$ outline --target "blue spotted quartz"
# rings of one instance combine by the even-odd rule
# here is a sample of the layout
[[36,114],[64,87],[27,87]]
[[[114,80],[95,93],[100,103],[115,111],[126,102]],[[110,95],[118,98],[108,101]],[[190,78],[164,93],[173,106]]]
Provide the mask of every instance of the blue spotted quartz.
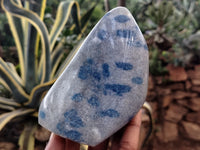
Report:
[[39,113],[39,123],[46,128],[54,133],[77,142],[95,146],[113,134],[125,125],[139,110],[142,106],[145,100],[147,92],[148,76],[148,68],[149,64],[148,59],[149,55],[147,46],[143,36],[137,24],[129,11],[123,7],[117,7],[106,14],[98,23],[90,33],[65,69],[62,75],[57,80],[46,95],[40,106]]

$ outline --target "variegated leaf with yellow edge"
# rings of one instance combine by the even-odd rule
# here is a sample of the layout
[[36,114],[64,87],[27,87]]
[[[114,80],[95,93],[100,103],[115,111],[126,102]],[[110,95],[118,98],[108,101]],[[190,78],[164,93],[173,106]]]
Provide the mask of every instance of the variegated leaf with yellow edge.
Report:
[[[39,81],[39,80],[37,77],[38,66],[38,62],[37,61],[39,60],[38,56],[38,52],[40,49],[39,45],[40,43],[40,35],[37,30],[34,26],[24,19],[27,24],[25,30],[25,36],[27,40],[24,44],[25,44],[25,51],[24,55],[25,59],[25,73],[26,77],[25,86],[28,93],[30,93],[33,87],[37,85]],[[35,13],[41,21],[43,20],[44,12],[46,5],[46,0],[37,0],[37,1],[33,3],[32,1],[25,1],[24,8],[25,8],[31,12]],[[39,5],[40,4],[42,5]]]
[[75,1],[68,2],[64,1],[62,2],[61,2],[58,8],[57,14],[56,17],[55,22],[50,33],[50,39],[51,47],[51,51],[53,51],[54,46],[57,39],[57,38],[63,29],[68,20],[71,13],[72,8],[73,6],[76,7],[77,12],[75,13],[79,16],[76,17],[79,18],[80,21],[80,9],[78,3]]
[[[54,75],[58,65],[59,64],[61,59],[62,59],[63,49],[63,40],[61,40],[57,47],[54,49],[55,44],[57,39],[61,32],[64,28],[66,23],[68,22],[70,14],[71,14],[72,10],[76,9],[75,10],[77,11],[74,11],[75,15],[73,15],[75,19],[76,18],[77,18],[80,25],[80,9],[78,3],[75,1],[62,1],[59,6],[58,9],[55,21],[49,36],[50,41],[50,45],[51,57],[51,61],[55,62],[55,58],[57,59],[56,62],[57,63],[52,63],[51,62],[52,66],[53,73],[51,73],[51,79],[53,78],[52,75]],[[39,65],[39,69],[38,76],[40,77],[43,71],[42,66],[43,62],[41,61]],[[55,64],[56,66],[53,65]],[[55,51],[57,52],[54,52]]]
[[4,126],[13,119],[17,117],[19,117],[27,115],[32,113],[36,110],[32,109],[29,109],[21,108],[7,113],[5,113],[1,115],[0,116],[0,132]]
[[7,73],[8,71],[8,74],[12,77],[15,82],[18,82],[16,83],[20,85],[18,86],[23,86],[23,81],[19,76],[16,71],[14,66],[12,66],[14,65],[10,63],[6,63],[0,56],[0,65]]
[[[64,53],[67,53],[64,51],[64,47],[63,42],[62,40],[56,47],[54,51],[52,52],[51,57],[51,61],[52,69],[50,78],[51,80],[53,79],[56,72],[60,64],[62,59],[63,59]],[[69,50],[68,51],[69,53]]]
[[[23,22],[20,18],[13,16],[9,13],[7,11],[5,12],[8,20],[8,22],[10,26],[10,28],[12,32],[11,32],[14,38],[14,39],[17,49],[19,59],[20,67],[21,78],[24,80],[25,78],[25,73],[24,68],[25,70],[24,57],[24,36],[23,38],[24,31],[23,31],[24,29]],[[16,1],[15,5],[19,7],[22,7],[22,5],[20,0],[16,0],[15,3]],[[3,1],[1,1],[1,5],[3,6]]]
[[74,56],[78,51],[82,44],[83,40],[81,41],[80,41],[78,45],[74,48],[68,56],[64,61],[63,63],[62,61],[62,64],[59,68],[54,77],[55,78],[59,77],[60,75],[64,70],[70,62]]
[[41,101],[41,99],[43,95],[44,92],[48,91],[51,86],[52,86],[55,81],[56,80],[51,80],[51,81],[41,84],[35,87],[34,88],[31,93],[29,101],[24,104],[25,106],[34,107],[38,107]]
[[0,98],[0,104],[1,104],[14,107],[15,108],[21,107],[21,105],[19,103],[15,102],[15,100],[9,98],[1,97]]
[[20,136],[18,143],[19,145],[19,149],[22,150],[34,150],[35,143],[35,139],[34,134],[36,130],[38,125],[34,122],[33,121],[29,121],[29,122],[25,124],[25,127],[23,131]]
[[13,95],[15,98],[16,102],[21,103],[28,101],[29,97],[29,96],[20,85],[13,77],[12,74],[8,73],[10,72],[8,71],[0,64],[0,73],[1,77],[7,84],[11,90],[13,94]]
[[43,83],[49,80],[51,68],[50,63],[50,46],[48,32],[46,27],[38,15],[31,11],[30,11],[18,6],[13,0],[2,0],[2,6],[5,11],[16,17],[18,17],[26,20],[34,26],[40,35],[41,39],[42,47],[42,55],[41,59],[43,66],[43,70],[44,70],[42,74],[41,83]]

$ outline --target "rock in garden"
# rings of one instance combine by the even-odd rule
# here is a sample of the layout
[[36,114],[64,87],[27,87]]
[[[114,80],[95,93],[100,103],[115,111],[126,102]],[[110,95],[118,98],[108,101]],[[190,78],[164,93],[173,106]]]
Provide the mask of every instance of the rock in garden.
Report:
[[145,100],[147,92],[148,76],[148,49],[144,38],[139,28],[131,14],[126,8],[118,7],[107,13],[97,24],[88,36],[63,73],[57,80],[47,94],[42,102],[39,112],[39,123],[46,128],[54,133],[77,142],[95,146],[110,136],[124,126],[139,111]]
[[165,120],[170,121],[174,123],[177,123],[182,119],[185,114],[187,114],[188,110],[180,105],[175,104],[171,104],[166,112],[165,119]]
[[156,134],[160,141],[167,143],[168,142],[176,140],[178,137],[178,125],[175,123],[170,122],[166,121],[164,121],[163,127],[160,131],[159,130]]
[[189,122],[183,121],[181,123],[182,127],[180,131],[181,131],[181,134],[185,137],[196,141],[200,141],[200,126],[197,124]]

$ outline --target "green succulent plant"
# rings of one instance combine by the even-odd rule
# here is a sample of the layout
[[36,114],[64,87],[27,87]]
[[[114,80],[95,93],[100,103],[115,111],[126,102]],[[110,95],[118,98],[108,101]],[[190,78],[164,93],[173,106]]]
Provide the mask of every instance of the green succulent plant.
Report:
[[[76,40],[79,40],[87,27],[87,23],[96,5],[96,3],[90,7],[90,8],[84,15],[80,16],[80,10],[78,2],[74,1],[62,1],[59,5],[54,23],[51,27],[49,32],[43,20],[44,19],[46,4],[46,0],[29,1],[27,0],[23,1],[19,0],[2,0],[1,5],[6,14],[11,31],[12,32],[17,49],[19,61],[18,69],[13,63],[5,62],[0,56],[0,83],[13,94],[11,98],[0,97],[0,108],[6,110],[6,113],[0,114],[0,131],[4,128],[7,123],[16,118],[24,116],[35,117],[37,118],[38,112],[38,108],[43,97],[54,82],[68,64],[73,54],[65,59],[66,54],[64,49],[66,41],[66,36],[60,36],[66,25],[70,26],[69,31],[76,35]],[[37,119],[28,120],[25,124],[24,130],[19,139],[19,143],[20,149],[26,149],[30,150],[34,149],[34,140],[33,133],[37,126]],[[70,25],[69,18],[72,18],[73,24]]]

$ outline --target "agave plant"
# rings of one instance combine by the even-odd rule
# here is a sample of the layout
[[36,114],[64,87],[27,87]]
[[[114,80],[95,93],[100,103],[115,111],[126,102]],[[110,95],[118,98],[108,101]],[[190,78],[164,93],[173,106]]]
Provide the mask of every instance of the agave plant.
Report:
[[[72,24],[69,30],[77,34],[77,39],[81,38],[82,34],[86,28],[89,18],[96,5],[95,3],[81,18],[80,13],[79,3],[75,1],[62,1],[59,5],[54,24],[53,23],[50,33],[48,30],[43,20],[45,14],[46,0],[29,1],[13,0],[2,0],[1,5],[6,14],[10,28],[14,38],[18,54],[19,62],[19,67],[18,71],[12,63],[6,62],[0,57],[0,83],[13,94],[11,99],[0,97],[0,108],[8,111],[0,116],[0,131],[4,128],[7,123],[17,117],[23,120],[22,116],[30,116],[37,117],[38,108],[42,98],[47,91],[62,72],[70,60],[70,58],[63,60],[65,37],[61,36],[59,42],[57,40],[59,36],[64,28],[70,17],[73,19],[74,24]],[[19,143],[20,149],[34,149],[34,142],[33,133],[37,126],[37,118],[27,122],[23,131],[19,139]]]

